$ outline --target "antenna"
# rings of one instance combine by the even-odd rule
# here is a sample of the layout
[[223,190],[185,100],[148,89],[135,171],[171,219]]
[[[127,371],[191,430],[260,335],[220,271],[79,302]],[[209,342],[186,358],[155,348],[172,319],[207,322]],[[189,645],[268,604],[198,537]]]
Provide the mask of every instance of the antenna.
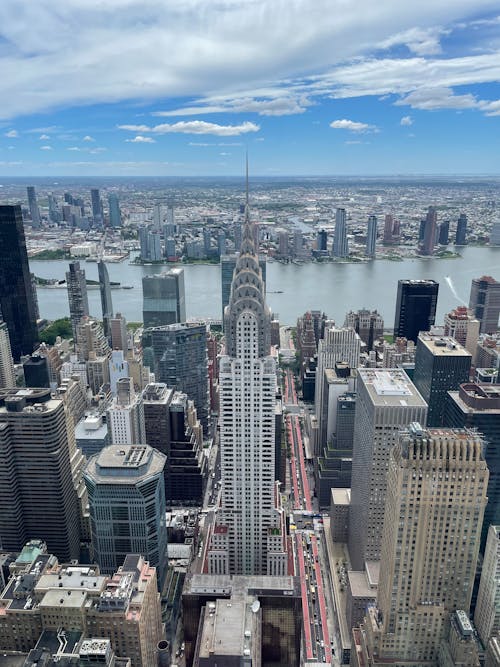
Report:
[[246,151],[246,206],[247,210],[249,206],[249,189],[248,160],[248,151]]

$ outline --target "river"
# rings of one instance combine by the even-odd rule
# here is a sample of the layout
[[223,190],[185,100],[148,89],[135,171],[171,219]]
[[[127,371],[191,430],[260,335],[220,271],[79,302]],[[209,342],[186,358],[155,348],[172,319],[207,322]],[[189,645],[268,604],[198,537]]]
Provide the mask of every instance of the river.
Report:
[[[380,260],[363,263],[307,263],[298,265],[269,262],[267,268],[267,300],[273,312],[277,313],[282,324],[294,325],[298,317],[309,309],[322,310],[339,324],[343,324],[345,314],[349,309],[377,308],[384,318],[387,328],[393,326],[397,284],[398,279],[436,279],[440,285],[436,323],[442,323],[444,313],[464,302],[468,302],[472,278],[488,274],[500,281],[500,247],[466,247],[458,249],[463,257],[456,259],[409,259],[399,262]],[[221,317],[221,300],[220,269],[218,265],[184,264],[187,317]],[[142,276],[167,270],[166,266],[132,266],[127,261],[108,265],[110,280],[133,286],[130,290],[118,289],[112,291],[114,312],[120,312],[130,321],[142,321]],[[53,319],[68,316],[68,302],[66,289],[39,289],[38,296],[41,317]],[[30,260],[30,269],[39,277],[64,279],[68,261],[50,261]],[[91,290],[88,294],[91,314],[101,318],[99,290]],[[97,280],[97,264],[82,261],[88,279]]]

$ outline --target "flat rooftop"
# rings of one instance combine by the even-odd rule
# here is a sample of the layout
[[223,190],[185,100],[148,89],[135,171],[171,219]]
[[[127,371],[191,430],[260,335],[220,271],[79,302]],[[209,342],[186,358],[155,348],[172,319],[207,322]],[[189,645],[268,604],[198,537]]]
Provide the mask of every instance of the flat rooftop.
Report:
[[348,574],[349,584],[353,598],[376,598],[377,594],[377,588],[369,586],[369,582],[365,571],[348,571],[347,576]]
[[385,406],[389,405],[398,406],[419,406],[426,407],[426,403],[415,386],[403,370],[399,369],[358,369],[358,376],[363,383],[367,390],[372,402],[376,406]]
[[254,595],[273,595],[290,597],[294,596],[300,597],[300,586],[298,577],[289,576],[277,577],[265,575],[250,576],[238,575],[222,575],[188,574],[185,581],[183,595],[214,595],[232,597],[239,595],[243,597],[250,593]]
[[230,656],[242,656],[244,648],[246,605],[245,600],[223,600],[217,599],[214,606],[209,603],[206,608],[200,644],[200,657],[208,658],[212,654]]
[[152,475],[162,473],[166,459],[164,455],[148,445],[139,445],[123,444],[121,445],[111,445],[102,449],[99,453],[88,461],[86,472],[93,480],[109,483],[136,483],[141,477],[146,478]]
[[331,488],[331,494],[332,502],[336,505],[350,505],[351,499],[351,488]]
[[434,356],[443,356],[466,357],[471,358],[471,354],[453,338],[448,336],[438,336],[425,332],[420,332],[418,339]]

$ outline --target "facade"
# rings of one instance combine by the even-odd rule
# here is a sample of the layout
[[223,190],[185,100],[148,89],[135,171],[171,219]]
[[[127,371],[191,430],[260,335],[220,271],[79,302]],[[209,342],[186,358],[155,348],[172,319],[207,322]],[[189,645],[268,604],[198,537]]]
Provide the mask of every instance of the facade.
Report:
[[367,236],[365,254],[368,257],[375,258],[375,252],[377,236],[377,217],[374,215],[370,215],[368,218]]
[[500,667],[500,637],[492,637],[488,643],[486,655],[485,660],[485,667]]
[[31,354],[38,339],[38,334],[36,322],[37,316],[37,307],[33,293],[32,280],[29,269],[22,216],[20,206],[0,205],[0,309],[2,317],[8,328],[12,353],[14,361],[18,362],[21,355]]
[[474,618],[475,625],[482,642],[486,646],[490,638],[500,632],[500,525],[489,525],[488,535],[482,568],[479,589]]
[[120,228],[122,224],[120,207],[119,204],[118,196],[113,193],[108,194],[109,217],[109,221],[110,227],[115,228]]
[[[458,610],[469,610],[479,549],[480,533],[487,497],[488,469],[481,452],[482,442],[479,436],[463,430],[425,430],[415,423],[401,438],[390,454],[382,542],[382,561],[376,606],[368,609],[362,629],[361,651],[355,650],[355,656],[367,657],[366,663],[359,660],[353,664],[379,666],[388,664],[429,666],[436,664],[440,645],[446,635],[449,616]],[[466,613],[462,612],[465,624],[470,625]]]
[[53,399],[49,389],[2,390],[0,398],[0,487],[2,491],[0,499],[0,538],[4,549],[18,551],[33,535],[42,535],[50,551],[65,561],[78,557],[80,541],[80,510],[73,482],[72,459],[74,452],[74,440],[68,421],[64,404],[61,399]]
[[100,322],[87,316],[83,316],[79,321],[76,327],[76,352],[80,361],[87,361],[92,357],[96,357],[109,359],[111,353],[107,339],[104,334],[103,329]]
[[490,234],[490,245],[495,246],[500,245],[500,221],[497,221],[493,223]]
[[372,350],[374,342],[383,335],[384,329],[384,321],[378,310],[370,311],[366,309],[361,309],[356,312],[352,311],[346,314],[344,325],[345,328],[349,327],[354,329],[361,339],[361,341],[365,344],[368,351]]
[[287,560],[284,516],[279,504],[280,498],[275,481],[276,362],[270,355],[271,333],[271,312],[265,302],[264,284],[254,241],[254,231],[249,215],[247,190],[247,202],[241,251],[234,271],[230,300],[224,314],[224,330],[226,334],[226,355],[221,357],[219,369],[220,404],[220,437],[222,494],[208,553],[209,573],[226,574],[287,574]]
[[186,321],[184,275],[183,269],[173,269],[157,275],[144,276],[142,280],[143,290],[143,319],[145,328],[172,324]]
[[28,186],[27,188],[28,206],[30,213],[33,228],[39,228],[41,224],[40,212],[38,206],[35,187],[33,186]]
[[447,397],[447,391],[456,391],[461,383],[468,382],[471,364],[471,354],[452,338],[439,336],[423,332],[419,334],[415,357],[415,368],[413,379],[416,387],[428,405],[427,426],[438,427],[444,424],[444,416]]
[[429,331],[435,321],[435,317],[439,285],[435,280],[398,280],[398,286],[394,330],[394,337],[403,337],[416,343],[420,331]]
[[87,459],[99,452],[110,444],[110,440],[107,425],[103,421],[102,416],[97,414],[91,414],[86,417],[84,417],[76,424],[75,431],[75,435],[76,445]]
[[429,207],[427,215],[423,225],[423,238],[419,247],[420,254],[427,256],[433,255],[437,239],[437,212],[434,206]]
[[167,548],[166,513],[163,472],[166,456],[146,445],[120,445],[106,447],[88,461],[84,474],[84,478],[88,493],[93,554],[95,560],[103,572],[111,574],[124,563],[127,554],[132,553],[142,554],[157,571],[158,581],[163,582],[166,573],[167,559]]
[[346,210],[343,208],[337,208],[336,211],[334,236],[332,252],[333,257],[338,258],[344,258],[349,255],[349,251],[347,235],[347,219]]
[[118,379],[116,396],[107,410],[107,422],[112,444],[132,445],[139,445],[146,442],[144,418],[144,409],[142,395],[135,393],[133,381],[130,377]]
[[187,323],[181,323],[167,326],[157,327],[146,330],[143,335],[143,350],[151,349],[154,360],[154,371],[156,380],[185,393],[194,403],[205,432],[208,431],[209,416],[208,399],[208,369],[207,346],[207,333],[205,324]]
[[8,328],[6,323],[0,320],[0,388],[6,388],[15,387],[16,383],[15,378],[14,367],[11,348]]
[[126,352],[128,348],[128,340],[126,322],[125,317],[120,313],[116,313],[115,317],[111,318],[110,322],[111,344],[112,350],[121,350]]
[[461,213],[459,217],[457,223],[455,242],[455,245],[466,245],[467,241],[466,242],[467,234],[467,218],[466,214]]
[[439,245],[447,246],[449,242],[449,228],[450,224],[448,220],[442,222],[439,226],[439,232],[438,241]]
[[398,440],[400,430],[413,422],[425,423],[427,415],[427,404],[404,371],[393,369],[369,370],[359,368],[358,373],[353,452],[351,498],[348,539],[351,562],[354,570],[363,571],[365,561],[380,560],[380,544],[384,515],[387,486],[387,474],[389,453]]
[[102,205],[99,189],[95,188],[91,190],[91,200],[92,214],[94,225],[98,226],[103,224]]
[[76,344],[77,339],[77,328],[80,321],[84,316],[89,316],[89,310],[85,271],[80,268],[80,263],[77,261],[69,263],[69,271],[66,272],[66,279],[68,295],[70,316],[73,332],[73,337]]
[[480,333],[495,334],[499,329],[500,303],[500,282],[489,276],[483,276],[480,278],[472,280],[469,303],[469,307],[480,322]]
[[480,327],[480,323],[471,312],[464,306],[459,306],[452,311],[444,315],[444,334],[454,339],[467,349],[474,359],[475,356],[477,343],[479,338]]
[[108,271],[106,265],[103,261],[98,261],[98,272],[100,292],[103,322],[104,333],[106,337],[110,337],[110,321],[113,316],[113,312],[111,290]]
[[[229,303],[231,291],[232,280],[238,257],[238,254],[229,254],[220,256],[221,278],[222,315],[222,319],[224,319],[224,312],[226,307]],[[259,258],[259,265],[261,270],[263,283],[264,283],[264,293],[266,288],[266,256],[262,254]]]

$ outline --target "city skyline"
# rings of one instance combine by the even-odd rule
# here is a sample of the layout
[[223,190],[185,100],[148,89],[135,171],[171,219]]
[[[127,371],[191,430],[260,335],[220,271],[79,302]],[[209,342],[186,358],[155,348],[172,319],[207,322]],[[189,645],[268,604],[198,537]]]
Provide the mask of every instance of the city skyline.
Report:
[[[50,175],[239,175],[246,147],[250,150],[254,175],[498,173],[496,159],[500,110],[499,19],[497,6],[492,0],[428,3],[403,8],[392,0],[365,7],[342,5],[342,14],[324,0],[311,7],[305,0],[287,6],[266,1],[251,4],[236,0],[229,5],[201,6],[199,0],[170,9],[156,5],[145,8],[136,1],[100,3],[100,9],[54,0],[42,9],[23,1],[21,16],[18,3],[8,0],[2,5],[1,51],[3,104],[0,119],[0,177]],[[37,24],[28,44],[22,38],[21,24]]]

